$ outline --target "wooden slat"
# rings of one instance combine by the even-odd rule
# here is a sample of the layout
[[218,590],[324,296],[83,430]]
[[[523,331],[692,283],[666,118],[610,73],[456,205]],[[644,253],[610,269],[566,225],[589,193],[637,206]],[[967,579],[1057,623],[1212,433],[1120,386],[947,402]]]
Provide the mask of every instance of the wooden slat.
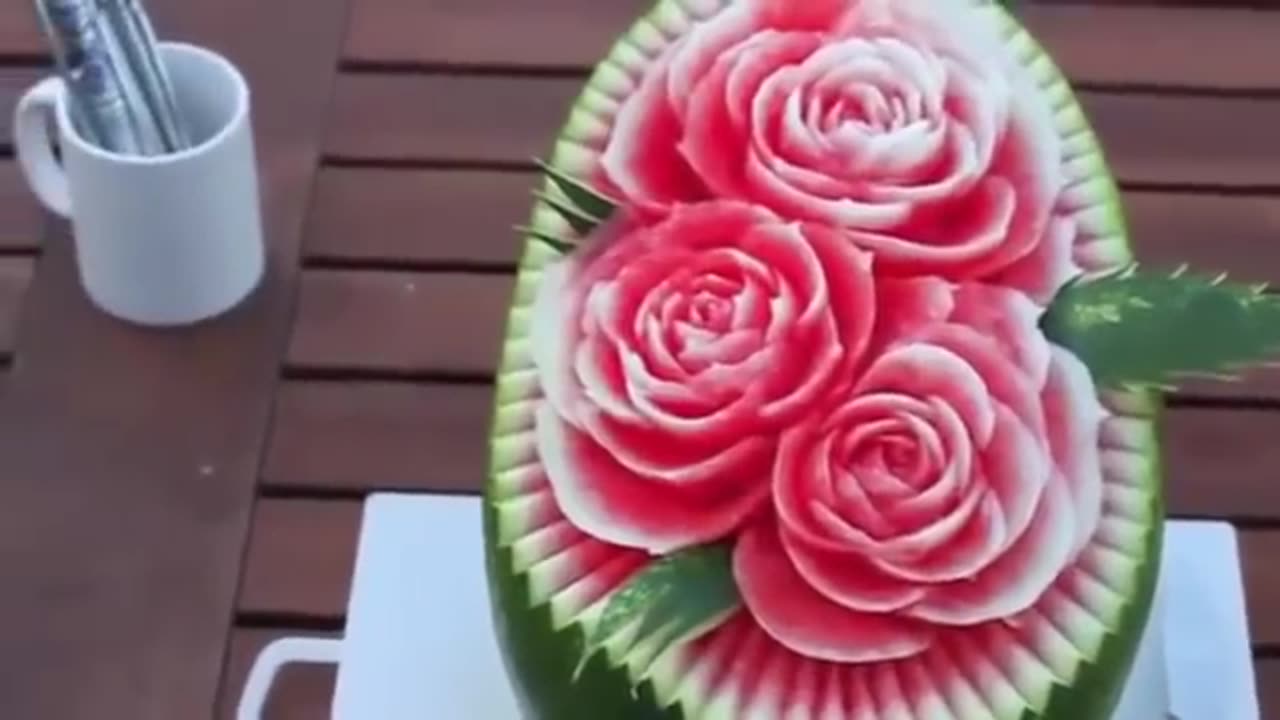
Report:
[[[355,501],[329,501],[325,503],[296,500],[263,500],[256,516],[256,529],[268,513],[276,531],[255,533],[247,561],[247,572],[238,607],[240,612],[287,612],[322,618],[341,618],[345,611],[354,564],[354,549],[358,538],[360,503]],[[1252,612],[1250,618],[1251,639],[1256,646],[1280,643],[1280,616],[1267,611],[1280,605],[1280,565],[1273,561],[1280,551],[1280,531],[1241,530],[1242,563],[1247,599]],[[326,559],[329,563],[299,561],[307,552]],[[340,558],[343,567],[334,567]]]
[[581,81],[569,79],[490,76],[347,74],[339,75],[326,151],[342,157],[400,160],[407,158],[528,164],[532,156],[546,155],[570,104],[581,90]]
[[1280,121],[1280,100],[1272,99],[1162,96],[1139,94],[1081,93],[1085,111],[1101,139],[1117,177],[1124,183],[1280,187],[1280,137],[1272,130]]
[[268,487],[319,488],[327,490],[410,489],[441,491],[477,491],[486,461],[488,426],[492,409],[492,387],[483,385],[323,382],[287,382],[281,388],[263,479]]
[[[486,386],[368,382],[289,382],[282,388],[264,479],[268,486],[294,490],[359,491],[394,489],[479,492],[486,472],[493,392]],[[1280,515],[1280,447],[1273,439],[1280,435],[1280,411],[1178,408],[1169,411],[1163,437],[1169,509],[1173,514],[1223,518],[1274,519]]]
[[328,271],[309,271],[303,276],[296,327],[288,351],[288,362],[297,367],[336,369],[362,368],[394,373],[487,374],[496,366],[506,309],[511,299],[514,277],[507,275],[482,275],[459,273],[399,273]]
[[1273,720],[1280,717],[1280,658],[1269,658],[1255,660],[1256,687],[1258,691],[1261,716],[1262,720]]
[[321,171],[304,251],[310,258],[492,264],[513,264],[519,256],[520,244],[516,242],[512,226],[526,222],[533,203],[530,193],[536,180],[532,174],[520,172],[360,169],[330,167]]
[[[531,173],[515,172],[357,168],[328,168],[322,172],[306,250],[309,257],[337,261],[375,261],[395,263],[457,263],[513,266],[523,247],[512,226],[526,221],[531,204],[529,191],[537,181]],[[1185,262],[1205,272],[1227,272],[1241,280],[1280,282],[1280,197],[1273,195],[1236,196],[1179,192],[1128,191],[1124,198],[1138,258],[1146,265],[1173,267]],[[1250,371],[1244,384],[1189,383],[1188,392],[1219,396],[1263,396],[1280,399],[1280,371]],[[314,328],[323,342],[340,342],[339,332],[327,336],[328,327]]]
[[[305,249],[308,257],[328,260],[427,263],[468,263],[514,266],[523,247],[512,226],[527,223],[532,203],[530,192],[539,181],[531,172],[510,172],[327,167],[321,172]],[[1280,195],[1237,196],[1172,192],[1129,191],[1123,197],[1137,254],[1144,264],[1171,267],[1187,262],[1204,271],[1225,272],[1248,280],[1280,282]]]
[[15,350],[21,307],[33,274],[34,262],[26,258],[0,258],[0,357],[10,356]]
[[[238,603],[239,610],[260,613],[335,616],[345,612],[350,579],[355,560],[355,538],[359,534],[362,505],[352,501],[276,500],[264,499],[257,503],[253,513],[253,525]],[[325,612],[314,612],[318,608],[324,608]]]
[[347,59],[380,62],[409,62],[433,64],[499,65],[523,65],[545,67],[585,67],[599,61],[621,31],[653,4],[651,0],[611,0],[607,2],[588,0],[470,0],[466,3],[411,0],[365,0],[354,7],[345,52]]
[[[336,371],[360,370],[404,376],[464,375],[470,377],[491,375],[497,366],[509,303],[513,298],[513,275],[312,270],[304,273],[298,314],[287,358],[294,368]],[[1256,368],[1245,374],[1242,382],[1198,381],[1187,383],[1184,389],[1191,395],[1224,399],[1257,398],[1280,399],[1280,368]]]
[[39,69],[27,67],[9,67],[0,65],[0,155],[12,146],[12,123],[13,113],[19,99],[23,93],[45,75],[45,72]]
[[[209,717],[215,703],[263,445],[293,300],[300,234],[344,27],[345,0],[225,0],[215,3],[155,0],[147,6],[164,36],[215,48],[242,68],[251,84],[271,273],[250,302],[224,318],[191,329],[164,332],[136,329],[92,309],[78,283],[71,245],[63,236],[48,244],[24,303],[17,358],[0,403],[0,456],[5,464],[0,489],[0,634],[7,649],[0,681],[5,717],[22,718],[166,720]],[[280,52],[280,37],[288,37],[288,52]]]
[[1273,520],[1280,517],[1280,445],[1274,441],[1280,432],[1280,412],[1259,410],[1186,408],[1178,407],[1168,411],[1161,439],[1170,513],[1185,515]]
[[0,60],[6,55],[27,56],[38,53],[46,53],[47,49],[40,34],[33,3],[11,0],[0,4]]
[[[1021,11],[1028,27],[1074,80],[1092,83],[1128,83],[1225,88],[1280,88],[1280,69],[1274,61],[1274,39],[1280,35],[1280,13],[1216,8],[1099,7],[1091,5],[1024,5]],[[614,41],[652,3],[647,0],[538,0],[473,0],[464,3],[414,0],[363,0],[354,7],[345,57],[359,61],[430,64],[505,65],[568,68],[586,68],[601,60]]]
[[0,251],[33,250],[39,246],[40,237],[44,230],[44,216],[35,198],[28,189],[15,161],[0,159]]
[[1280,643],[1280,613],[1275,612],[1280,605],[1280,564],[1275,561],[1280,549],[1280,530],[1259,531],[1242,531],[1238,537],[1246,591],[1246,608],[1249,615],[1249,625],[1252,642],[1256,645],[1275,646]]
[[1142,264],[1171,267],[1186,263],[1203,272],[1229,272],[1232,276],[1252,281],[1267,281],[1280,284],[1280,195],[1254,195],[1235,196],[1173,192],[1150,192],[1130,191],[1123,193],[1123,201],[1136,256]]
[[[336,670],[332,665],[299,664],[286,666],[275,679],[262,717],[271,720],[315,720],[330,717],[330,708],[336,677]],[[214,716],[220,720],[233,720],[242,689],[253,661],[266,644],[281,637],[332,637],[326,634],[295,630],[236,629],[231,638],[226,678],[220,698],[219,710]]]
[[1021,11],[1028,27],[1073,82],[1104,84],[1135,84],[1224,89],[1272,89],[1280,87],[1280,68],[1266,59],[1274,56],[1274,39],[1280,32],[1280,12],[1259,12],[1248,9],[1227,9],[1208,1],[1198,8],[1142,7],[1100,7],[1097,0],[1069,5],[1025,5]]
[[[582,83],[577,79],[439,75],[343,74],[338,83],[327,151],[341,157],[380,160],[428,159],[432,160],[526,164],[531,156],[547,154]],[[1280,187],[1280,137],[1273,128],[1280,127],[1280,98],[1237,98],[1084,92],[1080,97],[1108,152],[1115,174],[1126,183],[1243,187]]]

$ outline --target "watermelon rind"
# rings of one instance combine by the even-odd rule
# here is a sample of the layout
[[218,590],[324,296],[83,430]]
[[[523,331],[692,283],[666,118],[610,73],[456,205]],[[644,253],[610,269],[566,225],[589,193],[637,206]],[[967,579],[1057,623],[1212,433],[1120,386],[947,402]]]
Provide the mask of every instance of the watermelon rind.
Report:
[[[533,448],[533,415],[541,400],[529,347],[530,309],[546,266],[562,257],[555,248],[526,235],[496,379],[488,475],[484,496],[484,536],[493,622],[524,716],[533,720],[732,720],[760,707],[767,692],[747,691],[692,675],[686,649],[677,646],[655,657],[621,632],[575,674],[588,637],[609,596],[580,589],[590,577],[565,587],[565,571],[575,560],[542,540],[565,522],[555,509]],[[1101,393],[1113,437],[1103,433],[1106,506],[1102,527],[1085,552],[1098,556],[1075,595],[1056,586],[1057,618],[1046,601],[999,636],[1029,638],[1009,657],[986,656],[975,646],[981,662],[956,665],[960,677],[939,679],[923,661],[912,661],[878,675],[864,691],[877,698],[899,694],[902,677],[930,685],[930,701],[907,709],[883,704],[868,720],[910,717],[968,720],[1104,720],[1121,693],[1151,611],[1160,559],[1163,510],[1159,439],[1161,399],[1156,391],[1125,389]],[[1133,261],[1119,193],[1095,136],[1067,81],[1049,56],[1009,13],[988,0],[970,0],[1001,32],[1010,48],[1052,101],[1069,182],[1057,211],[1075,220],[1079,231],[1072,258],[1085,274],[1103,273]],[[549,164],[569,175],[586,176],[595,170],[611,120],[647,65],[694,22],[720,11],[731,0],[663,0],[631,27],[597,67],[572,108],[551,155]],[[761,678],[794,677],[760,685],[816,697],[814,664],[787,666],[779,660],[759,673]],[[535,202],[529,227],[548,236],[573,238],[572,228],[546,201]],[[595,568],[596,577],[617,575],[616,592],[634,559],[614,558],[615,570]],[[554,198],[565,197],[549,178],[541,191]],[[811,720],[804,713],[787,715],[788,720]],[[783,717],[765,710],[758,717]],[[760,645],[760,633],[747,639]],[[748,655],[747,647],[728,648]]]
[[688,720],[678,707],[661,709],[649,682],[634,688],[625,669],[612,666],[604,654],[597,654],[584,666],[575,681],[574,670],[586,646],[586,636],[580,624],[555,630],[549,603],[537,604],[529,593],[524,576],[511,571],[513,559],[510,547],[500,547],[493,541],[499,522],[494,504],[486,498],[484,517],[487,557],[494,624],[524,717],[533,719],[596,720],[607,718],[622,720]]
[[[1090,692],[1057,692],[1041,716],[1047,720],[1105,718],[1118,703],[1136,656],[1140,641],[1150,619],[1158,581],[1159,561],[1163,548],[1163,527],[1164,507],[1162,495],[1157,489],[1161,486],[1162,468],[1159,446],[1152,440],[1146,451],[1152,461],[1146,478],[1138,478],[1140,487],[1147,491],[1147,530],[1144,545],[1146,551],[1142,564],[1137,568],[1136,589],[1130,596],[1130,601],[1123,609],[1120,619],[1113,626],[1117,628],[1129,628],[1133,635],[1104,645],[1100,654],[1091,662],[1083,664],[1074,684],[1079,688],[1089,688]],[[1154,409],[1158,405],[1152,397],[1151,403]],[[1153,419],[1151,424],[1159,426],[1158,419]]]

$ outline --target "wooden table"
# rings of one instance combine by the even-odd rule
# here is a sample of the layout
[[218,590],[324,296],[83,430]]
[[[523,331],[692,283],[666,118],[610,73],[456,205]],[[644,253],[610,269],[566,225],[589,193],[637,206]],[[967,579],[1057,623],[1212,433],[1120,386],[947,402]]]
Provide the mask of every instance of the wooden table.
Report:
[[[126,327],[92,310],[78,287],[66,227],[41,214],[21,185],[8,145],[0,140],[0,689],[0,715],[12,720],[164,720],[230,716],[250,659],[263,643],[284,633],[332,634],[342,628],[362,498],[374,489],[476,493],[483,479],[490,385],[519,245],[509,227],[523,219],[530,204],[531,156],[545,152],[587,70],[646,0],[149,0],[162,35],[212,46],[241,64],[253,86],[271,263],[269,279],[248,305],[200,329],[160,334]],[[1158,7],[1117,1],[1086,4],[1032,4],[1025,11],[1029,22],[1077,84],[1122,182],[1140,255],[1154,265],[1189,261],[1258,281],[1280,281],[1280,9]],[[1280,371],[1266,370],[1237,383],[1198,384],[1175,397],[1166,435],[1170,507],[1177,516],[1229,519],[1240,528],[1264,716],[1280,716]],[[0,3],[0,137],[7,140],[13,100],[48,65],[27,2]],[[270,718],[324,718],[333,677],[323,670],[289,670],[277,687]]]

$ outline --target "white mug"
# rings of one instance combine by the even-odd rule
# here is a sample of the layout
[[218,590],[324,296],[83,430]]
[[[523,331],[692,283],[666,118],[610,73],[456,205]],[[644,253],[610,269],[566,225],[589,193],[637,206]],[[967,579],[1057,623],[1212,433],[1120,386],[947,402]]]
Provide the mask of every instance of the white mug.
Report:
[[[90,299],[108,314],[143,325],[168,326],[194,323],[226,312],[248,296],[260,282],[265,264],[258,183],[250,113],[250,92],[244,77],[228,60],[206,49],[179,43],[162,43],[158,49],[174,88],[178,109],[192,139],[191,148],[159,156],[126,156],[103,149],[84,139],[71,120],[67,87],[59,77],[46,78],[25,93],[15,111],[14,128],[16,153],[30,188],[48,209],[71,220],[81,281]],[[52,151],[55,140],[61,149],[61,163]],[[56,127],[57,138],[51,137],[50,124]]]

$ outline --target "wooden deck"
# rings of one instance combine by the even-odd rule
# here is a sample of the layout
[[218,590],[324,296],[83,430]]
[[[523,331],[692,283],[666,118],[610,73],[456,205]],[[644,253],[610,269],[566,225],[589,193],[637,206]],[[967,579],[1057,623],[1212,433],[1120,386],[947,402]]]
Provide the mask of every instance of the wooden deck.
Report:
[[[269,281],[247,305],[208,326],[172,334],[126,328],[91,309],[78,287],[66,227],[40,213],[20,182],[7,141],[16,94],[45,72],[46,60],[27,2],[0,4],[0,577],[0,716],[14,720],[229,718],[250,660],[262,643],[283,634],[333,634],[342,628],[363,496],[374,490],[476,493],[482,483],[492,373],[519,245],[510,229],[529,209],[530,156],[544,154],[587,70],[647,0],[148,0],[163,36],[205,44],[227,54],[245,70],[253,87],[271,263]],[[1149,264],[1193,263],[1258,281],[1280,281],[1280,4],[1111,2],[1027,4],[1026,19],[1076,83],[1124,187],[1138,253]],[[1239,526],[1264,718],[1280,718],[1280,371],[1262,370],[1236,383],[1199,383],[1174,398],[1166,438],[1170,508],[1176,516],[1229,519]],[[269,718],[325,718],[332,673],[297,668],[279,682]]]

